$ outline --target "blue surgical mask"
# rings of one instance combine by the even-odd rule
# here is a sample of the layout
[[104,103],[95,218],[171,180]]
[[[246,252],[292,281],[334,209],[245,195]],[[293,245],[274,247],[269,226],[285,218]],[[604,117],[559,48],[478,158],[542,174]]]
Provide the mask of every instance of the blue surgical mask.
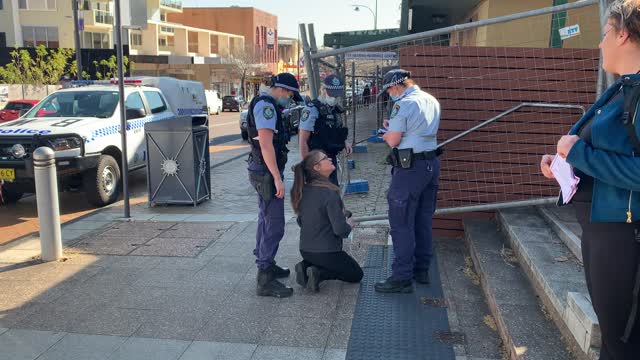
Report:
[[287,97],[283,98],[278,98],[277,102],[278,102],[279,105],[283,107],[287,107],[290,103],[291,101],[291,97]]
[[397,101],[402,98],[402,94],[400,95],[394,96],[390,96],[390,97],[394,102]]

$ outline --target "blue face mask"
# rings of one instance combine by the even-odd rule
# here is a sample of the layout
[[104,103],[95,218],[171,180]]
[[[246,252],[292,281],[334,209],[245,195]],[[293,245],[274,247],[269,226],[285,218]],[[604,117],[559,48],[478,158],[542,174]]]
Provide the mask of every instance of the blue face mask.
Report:
[[402,98],[402,94],[400,95],[394,96],[390,96],[390,97],[394,102],[397,101]]
[[277,102],[278,102],[279,105],[283,107],[287,107],[290,103],[291,101],[291,97],[287,97],[283,98],[278,98]]

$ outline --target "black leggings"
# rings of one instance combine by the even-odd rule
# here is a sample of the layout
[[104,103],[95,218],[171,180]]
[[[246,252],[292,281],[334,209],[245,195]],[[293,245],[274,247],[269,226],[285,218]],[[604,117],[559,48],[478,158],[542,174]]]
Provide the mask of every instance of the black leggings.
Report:
[[625,331],[631,310],[636,273],[640,259],[640,246],[635,239],[635,231],[639,224],[615,223],[590,223],[590,202],[574,202],[577,217],[583,231],[581,240],[585,274],[588,288],[594,309],[598,318],[602,334],[602,343],[600,360],[634,360],[640,358],[640,316],[636,316],[636,322],[627,343],[621,341]]
[[343,251],[326,253],[318,252],[310,252],[300,251],[303,258],[304,267],[315,266],[320,270],[320,281],[329,280],[339,280],[352,283],[359,283],[363,277],[363,272],[360,266],[350,255]]

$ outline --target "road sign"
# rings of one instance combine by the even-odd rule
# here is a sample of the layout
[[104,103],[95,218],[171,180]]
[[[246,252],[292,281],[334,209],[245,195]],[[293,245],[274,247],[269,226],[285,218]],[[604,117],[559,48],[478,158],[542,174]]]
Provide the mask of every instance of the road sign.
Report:
[[572,26],[566,27],[559,29],[561,40],[563,40],[580,35],[580,28],[578,24]]
[[398,55],[394,52],[354,52],[345,54],[345,58],[349,60],[398,60]]

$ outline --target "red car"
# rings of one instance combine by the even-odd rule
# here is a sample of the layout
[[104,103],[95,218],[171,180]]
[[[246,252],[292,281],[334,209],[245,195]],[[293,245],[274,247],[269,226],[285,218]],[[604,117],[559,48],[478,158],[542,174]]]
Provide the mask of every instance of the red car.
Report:
[[39,100],[14,100],[8,102],[4,108],[5,109],[0,110],[0,122],[5,122],[17,119],[20,115],[29,110],[39,102]]

